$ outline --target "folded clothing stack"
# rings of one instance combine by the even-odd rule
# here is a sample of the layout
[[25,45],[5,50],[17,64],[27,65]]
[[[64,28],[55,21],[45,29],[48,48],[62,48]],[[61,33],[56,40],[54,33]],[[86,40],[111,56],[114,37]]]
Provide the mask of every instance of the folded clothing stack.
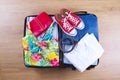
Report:
[[80,40],[72,51],[68,53],[64,53],[64,55],[72,64],[72,65],[80,71],[83,72],[85,70],[97,60],[99,59],[97,58],[100,58],[104,51],[102,47],[97,40],[94,35],[95,34],[88,34],[88,33]]

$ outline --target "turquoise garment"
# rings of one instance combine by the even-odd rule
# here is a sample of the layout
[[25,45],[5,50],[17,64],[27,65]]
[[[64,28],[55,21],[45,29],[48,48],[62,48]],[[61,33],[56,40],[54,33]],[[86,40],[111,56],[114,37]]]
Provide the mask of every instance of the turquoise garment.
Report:
[[43,41],[47,40],[51,40],[52,38],[52,33],[56,23],[54,21],[49,28],[46,33],[42,39]]

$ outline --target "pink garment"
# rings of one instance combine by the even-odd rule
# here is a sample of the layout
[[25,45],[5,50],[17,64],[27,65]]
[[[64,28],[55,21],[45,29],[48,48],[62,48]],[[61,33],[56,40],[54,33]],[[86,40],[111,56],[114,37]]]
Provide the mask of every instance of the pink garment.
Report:
[[48,29],[52,22],[52,20],[50,16],[45,12],[43,12],[41,13],[33,19],[30,23],[30,29],[35,36],[38,36],[42,33]]

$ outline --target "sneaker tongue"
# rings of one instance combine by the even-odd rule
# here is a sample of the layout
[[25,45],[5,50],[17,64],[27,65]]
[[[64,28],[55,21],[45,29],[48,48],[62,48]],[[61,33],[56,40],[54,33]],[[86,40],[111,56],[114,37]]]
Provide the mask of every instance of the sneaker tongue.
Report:
[[59,14],[58,13],[57,18],[61,20],[62,18],[63,17]]

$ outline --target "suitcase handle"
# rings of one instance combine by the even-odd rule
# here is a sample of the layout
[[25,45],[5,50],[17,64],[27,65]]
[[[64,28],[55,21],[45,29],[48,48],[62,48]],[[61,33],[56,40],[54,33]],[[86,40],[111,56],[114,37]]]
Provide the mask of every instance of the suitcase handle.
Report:
[[88,14],[87,11],[75,11],[77,12],[73,12],[76,14]]

